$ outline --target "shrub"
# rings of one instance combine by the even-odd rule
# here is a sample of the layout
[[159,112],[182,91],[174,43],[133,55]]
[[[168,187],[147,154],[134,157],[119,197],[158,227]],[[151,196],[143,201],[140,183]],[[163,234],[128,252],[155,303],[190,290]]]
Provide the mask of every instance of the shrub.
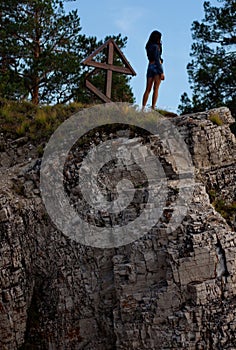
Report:
[[220,117],[219,114],[215,113],[213,115],[212,113],[209,117],[209,120],[214,124],[218,126],[222,126],[223,124],[223,122]]

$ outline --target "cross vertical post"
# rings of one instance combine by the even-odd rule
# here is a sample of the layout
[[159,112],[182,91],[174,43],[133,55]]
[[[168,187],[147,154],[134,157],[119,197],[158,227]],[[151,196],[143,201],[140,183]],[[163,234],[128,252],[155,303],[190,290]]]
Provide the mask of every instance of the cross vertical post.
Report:
[[[136,73],[113,39],[111,37],[103,44],[93,52],[84,60],[83,59],[82,64],[96,68],[90,72],[86,75],[85,82],[85,86],[98,97],[104,102],[107,103],[111,102],[112,80],[112,75],[113,71],[119,73],[124,74],[128,74],[134,76],[136,75]],[[105,70],[106,72],[106,79],[104,92],[97,89],[89,80],[92,75],[97,74],[100,69]],[[94,60],[95,56],[99,53],[103,51],[107,47],[106,62],[99,62]],[[114,53],[115,51],[122,64],[114,65]]]
[[[112,70],[108,69],[107,71],[106,84],[106,95],[110,100],[111,96],[112,78]],[[108,50],[107,61],[108,65],[113,65],[114,49],[113,43],[111,42],[109,42],[108,46]]]

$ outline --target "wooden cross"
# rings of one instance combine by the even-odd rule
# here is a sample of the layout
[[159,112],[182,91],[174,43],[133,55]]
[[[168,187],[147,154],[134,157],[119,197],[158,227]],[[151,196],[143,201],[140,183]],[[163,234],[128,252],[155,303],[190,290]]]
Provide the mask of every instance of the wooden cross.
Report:
[[[113,39],[111,38],[98,48],[83,61],[82,60],[82,64],[89,66],[95,67],[95,69],[86,76],[85,83],[86,87],[90,90],[96,95],[104,102],[111,102],[112,75],[112,72],[118,72],[123,74],[127,74],[135,76],[136,72],[133,69],[130,64]],[[100,69],[107,70],[106,77],[106,89],[105,94],[96,88],[88,79],[92,75],[98,72]],[[99,62],[95,61],[93,58],[107,47],[107,63]],[[114,56],[114,50],[118,55],[125,66],[118,66],[113,64]]]

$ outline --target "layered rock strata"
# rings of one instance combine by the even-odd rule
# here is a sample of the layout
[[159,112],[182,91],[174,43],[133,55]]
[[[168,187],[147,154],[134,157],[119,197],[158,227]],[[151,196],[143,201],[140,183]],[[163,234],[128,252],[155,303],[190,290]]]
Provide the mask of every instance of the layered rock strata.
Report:
[[[36,158],[36,148],[23,139],[12,141],[1,137],[0,221],[0,348],[5,350],[32,349],[68,350],[73,349],[99,350],[188,349],[236,349],[236,237],[233,223],[229,226],[225,220],[212,206],[207,192],[213,189],[229,201],[235,201],[236,165],[235,161],[236,141],[229,127],[234,121],[228,108],[219,108],[208,112],[176,117],[173,121],[189,147],[195,169],[195,182],[192,189],[193,195],[186,214],[178,227],[172,231],[167,230],[169,218],[173,212],[178,191],[172,158],[160,148],[161,141],[154,136],[148,140],[150,147],[162,157],[164,170],[169,173],[168,186],[168,197],[160,222],[141,238],[125,246],[107,249],[94,248],[77,243],[59,232],[48,216],[40,196],[39,185],[40,160]],[[69,194],[76,206],[75,189],[73,182],[74,167],[69,162],[66,176]],[[76,158],[82,158],[84,150],[75,150]],[[222,125],[211,121],[216,114]],[[102,136],[97,134],[98,143]]]

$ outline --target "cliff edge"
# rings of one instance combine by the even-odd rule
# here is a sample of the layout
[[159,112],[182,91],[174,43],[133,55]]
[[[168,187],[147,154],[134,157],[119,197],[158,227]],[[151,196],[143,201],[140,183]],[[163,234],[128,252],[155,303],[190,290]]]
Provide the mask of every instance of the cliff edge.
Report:
[[[225,219],[214,205],[219,200],[229,206],[236,201],[236,139],[229,129],[234,120],[227,108],[222,107],[205,112],[175,117],[172,121],[184,139],[189,149],[195,169],[195,180],[192,199],[187,209],[187,213],[177,229],[169,233],[165,229],[178,192],[176,188],[175,169],[172,158],[161,149],[159,141],[153,137],[149,139],[150,148],[161,153],[164,170],[170,174],[168,185],[168,199],[161,221],[144,236],[130,244],[116,248],[102,249],[85,246],[71,240],[56,229],[49,217],[41,200],[39,186],[41,160],[37,158],[37,148],[23,137],[15,140],[10,140],[1,135],[0,180],[0,348],[5,350],[32,349],[64,350],[68,349],[104,350],[115,349],[119,350],[196,349],[236,349],[236,254],[235,213],[233,209]],[[74,165],[69,163],[66,177],[73,197],[75,193],[71,177]],[[81,160],[84,149],[75,149],[74,156]],[[103,139],[103,135],[97,133],[97,142]]]

